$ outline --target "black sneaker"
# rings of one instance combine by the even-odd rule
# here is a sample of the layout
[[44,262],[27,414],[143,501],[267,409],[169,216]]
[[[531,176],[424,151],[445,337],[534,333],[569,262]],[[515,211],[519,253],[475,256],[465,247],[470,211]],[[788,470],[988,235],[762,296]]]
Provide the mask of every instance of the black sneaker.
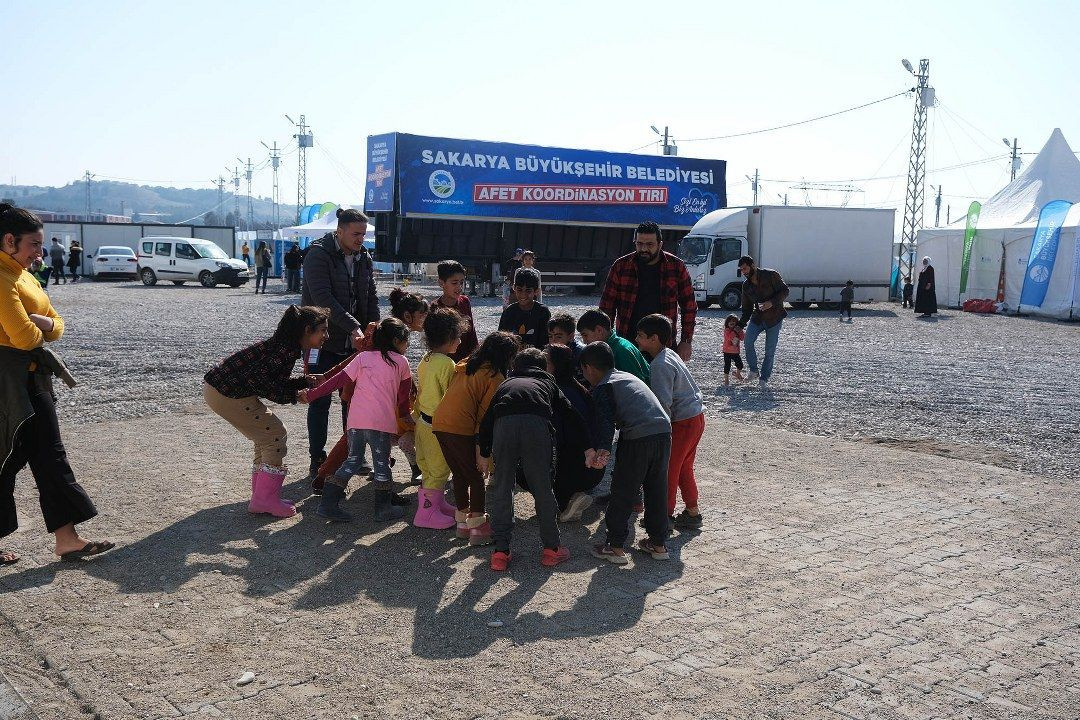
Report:
[[701,514],[691,515],[685,509],[672,519],[672,523],[676,528],[685,529],[700,529],[703,524],[703,518]]

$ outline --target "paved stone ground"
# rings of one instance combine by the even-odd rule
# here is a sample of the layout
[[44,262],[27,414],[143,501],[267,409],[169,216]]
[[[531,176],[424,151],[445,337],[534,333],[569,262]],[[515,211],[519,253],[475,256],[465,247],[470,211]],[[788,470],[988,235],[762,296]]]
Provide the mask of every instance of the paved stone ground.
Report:
[[[49,555],[29,476],[20,475],[18,493],[22,529],[6,542],[25,555],[21,564],[0,570],[0,668],[43,718],[269,717],[294,718],[1076,718],[1080,713],[1080,622],[1077,598],[1080,494],[1071,482],[986,465],[727,421],[711,421],[699,461],[706,529],[673,537],[674,560],[663,564],[639,555],[628,568],[601,565],[585,552],[600,523],[595,509],[563,532],[574,557],[553,572],[539,567],[531,501],[519,495],[515,560],[509,573],[498,577],[486,568],[487,555],[441,533],[366,521],[335,527],[318,521],[306,499],[297,518],[275,522],[245,513],[247,448],[223,422],[195,407],[175,414],[86,425],[66,434],[78,472],[103,511],[85,532],[118,540],[121,548],[91,562],[61,565]],[[281,413],[294,434],[293,455],[303,454],[302,409],[288,408]],[[350,505],[362,514],[368,488],[356,485]],[[232,682],[249,670],[257,680],[240,688]],[[295,482],[289,496],[305,496]]]

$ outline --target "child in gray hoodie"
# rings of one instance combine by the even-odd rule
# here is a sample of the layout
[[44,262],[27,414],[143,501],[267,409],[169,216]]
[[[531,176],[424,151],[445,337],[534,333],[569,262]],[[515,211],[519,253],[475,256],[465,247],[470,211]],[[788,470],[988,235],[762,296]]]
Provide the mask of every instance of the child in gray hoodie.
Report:
[[669,559],[665,543],[669,530],[666,509],[668,463],[671,450],[671,421],[648,385],[632,374],[615,370],[612,349],[603,341],[588,343],[580,356],[581,371],[592,387],[596,416],[596,454],[594,467],[602,467],[608,461],[615,429],[619,429],[619,449],[612,474],[611,495],[606,514],[607,542],[594,546],[591,552],[595,556],[619,565],[628,563],[624,547],[629,533],[632,510],[640,494],[644,493],[644,524],[649,536],[638,543],[637,548],[659,560]]

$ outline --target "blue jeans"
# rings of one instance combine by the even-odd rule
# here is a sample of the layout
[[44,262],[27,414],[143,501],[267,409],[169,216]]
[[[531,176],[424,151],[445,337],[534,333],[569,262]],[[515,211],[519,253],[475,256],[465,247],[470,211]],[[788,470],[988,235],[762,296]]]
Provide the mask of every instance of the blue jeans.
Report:
[[300,269],[286,269],[285,272],[287,291],[292,292],[300,292]]
[[260,286],[260,282],[263,289],[265,290],[270,269],[268,266],[261,266],[256,268],[256,291]]
[[395,436],[390,433],[369,429],[348,429],[349,456],[335,474],[339,484],[346,485],[353,475],[359,474],[365,463],[365,446],[371,446],[372,462],[374,471],[373,478],[376,482],[390,482],[392,478],[389,462],[390,456],[390,449]]
[[764,332],[766,337],[764,360],[760,369],[760,377],[763,381],[767,381],[771,375],[772,371],[775,353],[783,320],[768,328],[753,321],[749,322],[746,328],[745,340],[746,358],[751,372],[758,372],[759,368],[755,346],[758,335]]

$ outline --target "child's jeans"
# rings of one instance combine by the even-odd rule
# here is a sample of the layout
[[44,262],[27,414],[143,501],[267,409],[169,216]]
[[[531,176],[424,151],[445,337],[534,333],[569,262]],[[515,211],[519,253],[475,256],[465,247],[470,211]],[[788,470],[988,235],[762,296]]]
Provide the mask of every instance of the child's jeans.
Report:
[[509,552],[514,518],[513,492],[519,461],[530,490],[535,500],[541,540],[544,547],[555,550],[561,545],[557,517],[557,504],[553,489],[552,475],[555,464],[551,425],[543,418],[537,415],[519,414],[500,417],[495,421],[492,454],[496,475],[487,497],[487,503],[496,551]]
[[704,413],[694,417],[672,423],[671,451],[668,467],[668,490],[667,503],[668,515],[674,515],[677,495],[680,491],[686,508],[696,508],[698,504],[698,490],[694,474],[694,467],[697,449],[705,427]]
[[358,474],[364,463],[364,452],[366,446],[370,446],[374,471],[373,480],[377,482],[388,482],[392,480],[389,462],[390,448],[395,438],[395,434],[369,429],[348,429],[349,445],[349,456],[333,476],[334,483],[341,486],[346,486],[353,475]]
[[667,502],[667,474],[672,442],[671,433],[660,433],[641,438],[629,439],[621,436],[612,478],[611,495],[606,514],[607,542],[611,547],[624,548],[629,534],[632,510],[643,490],[645,508],[644,519],[649,538],[654,544],[663,545],[668,537],[668,516],[665,511]]

